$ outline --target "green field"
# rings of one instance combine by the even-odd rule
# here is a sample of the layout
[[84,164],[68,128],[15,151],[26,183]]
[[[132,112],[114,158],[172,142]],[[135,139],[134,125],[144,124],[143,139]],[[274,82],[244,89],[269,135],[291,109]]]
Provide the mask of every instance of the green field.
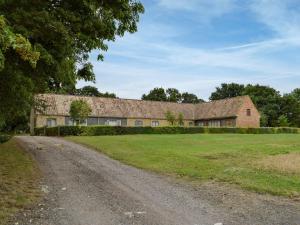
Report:
[[294,134],[271,134],[261,135],[225,134],[181,134],[177,135],[137,135],[115,136],[91,136],[67,137],[67,139],[90,146],[102,152],[115,159],[136,167],[191,180],[200,182],[209,180],[213,180],[237,184],[243,188],[257,191],[258,192],[295,197],[299,197],[300,193],[300,135]]
[[17,212],[20,209],[34,202],[40,195],[39,191],[37,187],[38,180],[40,176],[39,171],[31,157],[18,146],[14,139],[12,139],[4,144],[0,144],[0,225],[6,224],[6,223],[10,216]]

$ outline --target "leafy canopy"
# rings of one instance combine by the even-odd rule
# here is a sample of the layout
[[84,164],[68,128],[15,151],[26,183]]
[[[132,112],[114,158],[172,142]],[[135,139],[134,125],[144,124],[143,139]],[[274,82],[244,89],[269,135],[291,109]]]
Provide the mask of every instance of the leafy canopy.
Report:
[[90,106],[86,101],[82,100],[75,100],[71,103],[70,107],[70,111],[69,112],[71,117],[73,121],[79,121],[79,124],[82,120],[83,121],[90,115],[92,111]]
[[155,88],[152,90],[150,90],[149,94],[143,94],[142,96],[142,100],[146,100],[159,101],[167,101],[167,96],[165,92],[164,88]]
[[231,83],[227,84],[228,83],[223,83],[222,82],[221,87],[216,87],[216,91],[212,93],[209,99],[212,100],[218,100],[222,99],[235,97],[237,96],[241,96],[243,93],[244,89],[244,85],[235,83]]
[[136,32],[140,14],[144,11],[142,4],[135,0],[62,0],[37,0],[33,1],[23,0],[11,0],[7,1],[0,1],[0,43],[0,117],[3,121],[10,117],[28,114],[33,101],[34,93],[55,92],[65,87],[72,89],[79,78],[88,81],[96,81],[89,58],[89,53],[93,50],[98,50],[98,60],[103,60],[103,52],[108,50],[107,41],[115,41],[116,37],[122,36],[127,32],[131,33]]
[[183,126],[184,124],[184,117],[183,113],[179,113],[178,115],[177,122],[178,120],[178,124],[179,126]]
[[99,92],[99,91],[96,87],[90,86],[85,86],[82,88],[76,89],[75,93],[73,94],[81,96],[86,96],[103,97],[112,98],[116,98],[116,94],[112,93],[104,92],[106,93]]
[[169,123],[169,125],[174,126],[176,123],[176,117],[172,112],[168,110],[165,114],[165,117],[166,119]]
[[176,89],[174,88],[169,88],[165,90],[164,88],[154,88],[147,94],[143,94],[142,96],[142,100],[162,101],[172,102],[183,103],[195,103],[204,102],[204,100],[200,99],[195,95],[187,92],[181,93]]
[[202,99],[200,99],[194,94],[186,92],[185,92],[181,94],[182,99],[182,103],[200,103],[205,101]]
[[176,119],[176,115],[172,113],[172,112],[168,110],[167,112],[166,110],[165,117],[167,121],[168,121],[169,125],[173,126],[177,125],[182,126],[184,125],[184,117],[183,113],[179,113]]

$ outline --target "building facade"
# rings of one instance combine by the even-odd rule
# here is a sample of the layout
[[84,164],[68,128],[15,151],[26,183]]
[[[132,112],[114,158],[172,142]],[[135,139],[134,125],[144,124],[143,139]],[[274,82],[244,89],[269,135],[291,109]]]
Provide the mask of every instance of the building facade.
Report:
[[168,126],[170,125],[165,116],[168,110],[176,116],[182,113],[184,121],[183,126],[235,127],[260,127],[260,115],[249,96],[244,96],[196,104],[178,103],[124,99],[117,99],[97,97],[88,97],[67,95],[45,94],[41,94],[35,97],[44,103],[45,107],[36,110],[32,110],[31,115],[31,127],[42,127],[47,126],[49,127],[62,125],[74,125],[75,123],[70,117],[69,112],[72,101],[81,99],[85,101],[90,105],[92,112],[90,116],[85,121],[81,121],[82,125],[97,125],[120,126]]

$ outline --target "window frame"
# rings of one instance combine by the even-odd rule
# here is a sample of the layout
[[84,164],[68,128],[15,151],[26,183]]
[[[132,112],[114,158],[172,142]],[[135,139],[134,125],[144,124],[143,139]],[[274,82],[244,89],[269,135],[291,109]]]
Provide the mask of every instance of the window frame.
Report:
[[249,108],[247,109],[246,110],[246,116],[251,116],[251,109]]
[[135,124],[134,122],[135,127],[142,127],[143,125],[143,120],[135,120]]
[[[53,127],[57,126],[57,118],[47,118],[46,121],[46,127]],[[54,125],[53,123],[54,120]]]
[[154,127],[159,127],[160,125],[158,120],[154,120],[152,121],[151,122],[151,126]]

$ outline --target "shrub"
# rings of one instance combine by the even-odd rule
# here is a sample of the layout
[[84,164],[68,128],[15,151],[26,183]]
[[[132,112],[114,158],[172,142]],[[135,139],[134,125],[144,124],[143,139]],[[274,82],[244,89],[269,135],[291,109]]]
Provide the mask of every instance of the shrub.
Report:
[[131,127],[109,126],[60,126],[56,127],[52,127],[48,128],[44,127],[35,129],[35,135],[58,136],[90,136],[113,135],[140,134],[184,134],[207,133],[217,134],[226,133],[252,134],[265,134],[288,133],[300,133],[299,128],[234,128],[230,128],[226,127],[222,128],[202,127],[181,127],[177,126],[159,127]]
[[4,134],[0,134],[0,144],[8,141],[9,139],[10,141],[11,135]]

